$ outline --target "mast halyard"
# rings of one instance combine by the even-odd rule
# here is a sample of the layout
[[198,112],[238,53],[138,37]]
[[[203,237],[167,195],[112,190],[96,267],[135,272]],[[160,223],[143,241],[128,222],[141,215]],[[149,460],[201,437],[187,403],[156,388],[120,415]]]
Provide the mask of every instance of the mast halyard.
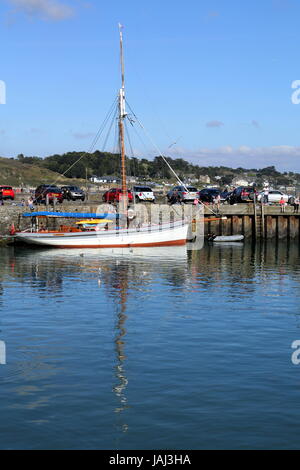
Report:
[[121,170],[122,190],[121,211],[124,213],[127,209],[128,194],[127,193],[126,169],[125,150],[124,122],[127,114],[125,108],[125,79],[124,68],[123,45],[123,41],[122,26],[123,25],[119,24],[120,42],[120,56],[121,70],[122,86],[119,92],[119,139],[121,158]]

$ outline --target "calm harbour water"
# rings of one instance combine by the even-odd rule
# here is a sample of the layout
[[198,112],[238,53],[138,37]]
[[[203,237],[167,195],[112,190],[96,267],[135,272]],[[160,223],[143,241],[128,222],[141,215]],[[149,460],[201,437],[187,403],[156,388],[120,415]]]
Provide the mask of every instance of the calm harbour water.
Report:
[[299,448],[300,410],[300,366],[292,363],[292,342],[300,339],[300,253],[298,245],[276,244],[262,246],[240,245],[206,246],[200,251],[187,252],[185,247],[120,252],[89,250],[34,250],[14,247],[0,249],[0,340],[6,344],[6,364],[0,365],[0,449],[252,449]]

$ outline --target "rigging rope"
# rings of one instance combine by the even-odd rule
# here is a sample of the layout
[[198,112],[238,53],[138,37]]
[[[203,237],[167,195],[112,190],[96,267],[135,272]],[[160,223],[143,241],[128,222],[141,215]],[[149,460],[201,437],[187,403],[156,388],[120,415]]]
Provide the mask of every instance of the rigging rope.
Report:
[[[125,121],[125,131],[127,139],[130,149],[132,157],[134,157],[134,153],[131,141],[129,132],[128,131],[127,121]],[[131,167],[129,159],[127,161],[127,172],[128,170],[131,174]],[[135,173],[135,168],[133,168],[133,173]]]
[[[77,160],[65,170],[65,172],[59,175],[50,186],[55,184],[58,180],[68,172],[86,156],[91,153],[92,153],[108,122],[111,118],[111,123],[108,130],[104,143],[104,149],[105,149],[112,127],[114,122],[117,122],[116,117],[117,112],[118,108],[118,95],[117,95],[106,116],[95,136],[87,152],[83,152]],[[145,128],[132,109],[127,100],[126,99],[126,103],[130,111],[134,117],[133,121],[128,115],[127,118],[134,129],[135,133],[141,141],[144,146],[146,145],[141,139],[134,126],[134,122],[137,122],[140,127],[144,132],[146,136],[152,145],[156,150],[167,166],[180,184],[189,193],[188,187],[181,180],[175,171],[164,156],[159,148],[155,143]],[[127,124],[125,120],[125,128],[127,139],[129,143],[131,151],[133,157],[134,153],[130,139]],[[219,215],[214,212],[214,211],[207,207],[208,210],[215,215]],[[115,130],[115,141],[117,136],[117,124]],[[202,201],[198,201],[205,207]]]
[[179,183],[185,188],[187,192],[189,192],[186,186],[181,180],[164,156],[159,148],[152,139],[148,132],[146,130],[142,123],[139,120],[135,114],[127,101],[126,102],[136,121],[144,132],[145,132],[145,134],[148,138],[150,142],[156,150],[157,151],[159,155],[164,161],[176,178]]
[[[188,193],[190,192],[187,187],[181,180],[162,153],[158,146],[155,143],[148,132],[147,132],[145,128],[136,115],[132,109],[130,105],[126,99],[126,103],[129,109],[134,117],[136,122],[137,122],[148,138],[150,142],[159,154],[159,155],[163,160],[174,175],[181,186],[183,186]],[[218,215],[215,211],[206,206],[203,202],[199,200],[200,205],[201,204],[209,210],[212,214],[217,215]]]
[[113,125],[115,123],[117,111],[117,106],[116,108],[112,118],[111,123],[108,129],[108,131],[106,137],[104,141],[103,147],[103,151],[105,151],[105,149],[107,142],[108,139]]
[[105,128],[106,125],[111,116],[112,112],[116,109],[116,104],[118,100],[118,96],[117,96],[114,101],[107,114],[104,120],[94,138],[87,152],[83,152],[80,156],[73,164],[68,167],[66,171],[59,175],[53,182],[53,183],[48,186],[49,187],[56,184],[58,180],[74,167],[77,164],[87,155],[92,152],[100,137]]

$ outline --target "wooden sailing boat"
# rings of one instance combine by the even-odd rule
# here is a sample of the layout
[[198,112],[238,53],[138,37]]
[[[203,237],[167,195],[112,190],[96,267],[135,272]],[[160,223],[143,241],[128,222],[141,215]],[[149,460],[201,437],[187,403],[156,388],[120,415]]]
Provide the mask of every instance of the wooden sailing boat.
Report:
[[[118,105],[119,111],[118,123],[121,160],[122,194],[118,214],[88,214],[49,212],[34,212],[23,215],[31,218],[34,222],[33,227],[30,231],[16,232],[14,237],[18,240],[30,244],[64,248],[101,248],[124,247],[150,247],[180,245],[186,244],[189,223],[183,220],[163,224],[143,226],[137,223],[135,227],[128,227],[128,209],[125,154],[124,121],[127,115],[125,107],[125,88],[123,46],[122,26],[119,24],[120,44],[121,76],[121,87],[119,93],[119,101]],[[62,226],[60,230],[49,231],[49,230],[38,230],[38,221],[40,217],[86,218],[95,219],[105,219],[110,218],[115,220],[115,226],[112,228],[108,225],[104,228],[102,223],[93,230],[87,230]]]

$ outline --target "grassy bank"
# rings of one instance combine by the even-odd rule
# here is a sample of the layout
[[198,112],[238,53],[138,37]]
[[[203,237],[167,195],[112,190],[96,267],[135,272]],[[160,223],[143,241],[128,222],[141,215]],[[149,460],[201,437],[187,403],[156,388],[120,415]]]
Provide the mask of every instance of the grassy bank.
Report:
[[66,178],[55,172],[36,165],[32,165],[21,163],[17,160],[0,157],[0,184],[6,184],[15,187],[35,187],[43,183],[57,183],[58,185],[71,184],[81,185],[86,182],[83,180],[73,180]]

